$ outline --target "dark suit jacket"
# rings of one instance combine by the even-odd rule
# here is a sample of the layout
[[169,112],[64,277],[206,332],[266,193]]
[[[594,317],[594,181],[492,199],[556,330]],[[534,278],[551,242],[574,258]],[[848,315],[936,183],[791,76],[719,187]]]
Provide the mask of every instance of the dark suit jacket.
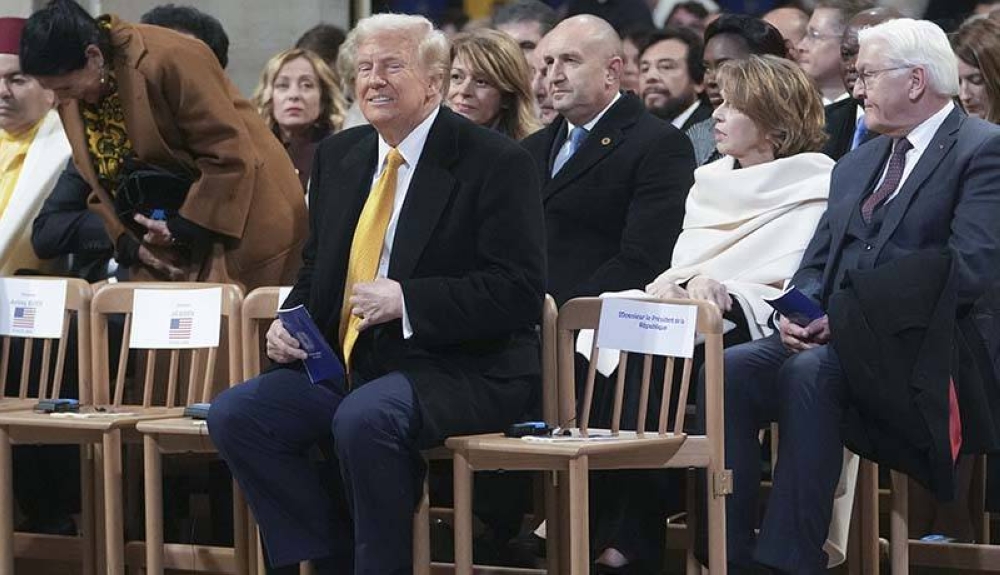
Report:
[[[526,152],[506,137],[477,126],[443,107],[432,127],[401,209],[387,276],[400,282],[414,336],[404,341],[400,320],[372,327],[360,335],[353,354],[353,370],[364,381],[399,370],[413,382],[422,413],[421,446],[435,445],[449,435],[497,431],[523,414],[540,374],[539,343],[533,327],[540,321],[545,279],[543,220],[538,184]],[[377,160],[378,137],[373,127],[365,126],[344,131],[323,141],[318,148],[310,186],[310,235],[303,253],[304,264],[285,307],[304,303],[339,354],[339,326],[347,263],[356,224],[371,187]]]
[[694,125],[708,119],[712,116],[714,110],[709,102],[704,99],[699,99],[699,104],[698,106],[689,118],[687,118],[680,128],[680,131],[684,132]]
[[846,98],[837,102],[832,103],[824,107],[826,121],[825,130],[829,138],[821,151],[836,161],[850,151],[856,127],[858,101],[852,98]]
[[[870,268],[924,249],[949,249],[956,259],[959,306],[972,305],[1000,276],[1000,193],[1000,127],[965,115],[956,108],[946,119],[893,200],[882,209],[887,210],[879,235],[870,247],[873,251]],[[880,135],[843,157],[832,172],[828,206],[792,280],[799,289],[824,304],[837,286],[833,285],[851,212],[859,209],[863,198],[873,189],[887,160],[891,146],[890,137]]]
[[560,117],[547,127],[522,141],[535,160],[537,172],[544,183],[542,191],[548,247],[548,291],[560,304],[576,296],[594,296],[606,291],[642,288],[670,265],[673,248],[682,226],[685,200],[693,181],[694,159],[690,141],[673,126],[647,112],[636,95],[623,94],[594,127],[582,145],[554,178],[550,178],[552,157],[567,135],[566,120]]
[[100,217],[88,209],[87,200],[91,192],[90,187],[77,171],[72,161],[69,161],[32,224],[32,245],[37,255],[44,260],[63,256],[71,256],[70,275],[94,282],[107,279],[107,263],[113,255],[113,247]]
[[835,347],[846,378],[849,400],[846,407],[842,434],[846,446],[862,456],[909,475],[932,491],[938,499],[948,501],[955,497],[956,480],[950,432],[949,382],[954,382],[959,407],[963,453],[995,452],[999,445],[996,414],[1000,404],[1000,394],[989,357],[971,314],[957,315],[957,267],[948,250],[929,250],[903,256],[871,270],[848,270],[846,286],[831,297],[829,318]]

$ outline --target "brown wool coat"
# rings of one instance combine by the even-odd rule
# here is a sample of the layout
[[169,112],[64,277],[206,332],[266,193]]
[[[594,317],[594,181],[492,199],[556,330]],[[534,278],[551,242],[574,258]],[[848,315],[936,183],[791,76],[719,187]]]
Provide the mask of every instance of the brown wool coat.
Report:
[[[285,285],[292,282],[299,266],[301,248],[307,234],[306,208],[299,180],[284,148],[225,74],[213,54],[202,42],[163,28],[127,23],[113,17],[111,30],[112,60],[124,111],[126,128],[138,160],[176,172],[190,174],[196,178],[179,213],[186,219],[226,238],[207,251],[211,254],[205,261],[191,264],[188,277],[202,281],[236,281],[248,290],[265,285]],[[58,108],[80,173],[93,189],[99,189],[98,179],[88,151],[84,127],[77,101],[66,101]],[[110,237],[116,241],[126,230],[100,192],[91,194],[89,206],[102,217]],[[131,271],[134,280],[155,278],[151,269],[136,264]]]

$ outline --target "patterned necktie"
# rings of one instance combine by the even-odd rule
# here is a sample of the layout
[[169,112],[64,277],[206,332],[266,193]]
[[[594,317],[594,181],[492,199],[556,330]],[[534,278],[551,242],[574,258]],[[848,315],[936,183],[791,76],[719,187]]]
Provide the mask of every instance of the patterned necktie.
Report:
[[870,223],[874,210],[895,192],[901,181],[905,166],[905,154],[913,147],[907,138],[896,140],[888,165],[883,182],[862,204],[862,216],[865,223]]
[[386,167],[368,196],[355,229],[350,254],[345,284],[340,323],[340,339],[345,360],[349,369],[351,360],[351,354],[359,333],[357,329],[361,319],[351,313],[350,298],[355,284],[359,282],[368,282],[375,279],[387,229],[393,209],[397,183],[398,169],[405,161],[396,148],[391,148],[386,159]]
[[863,142],[864,144],[868,131],[864,122],[864,117],[863,115],[857,119],[855,132],[852,139],[851,150],[858,148]]
[[553,164],[552,176],[556,175],[579,148],[589,133],[584,127],[574,127],[570,133],[568,145],[562,147]]

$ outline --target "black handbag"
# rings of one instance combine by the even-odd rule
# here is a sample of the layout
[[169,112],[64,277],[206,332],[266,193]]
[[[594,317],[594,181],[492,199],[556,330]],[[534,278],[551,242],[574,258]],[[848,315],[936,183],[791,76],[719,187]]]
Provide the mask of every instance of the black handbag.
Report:
[[194,180],[186,175],[180,175],[156,166],[140,162],[130,157],[124,161],[123,174],[114,194],[114,204],[117,215],[122,223],[140,238],[146,233],[146,229],[133,220],[136,213],[141,214],[152,219],[165,221],[178,213]]

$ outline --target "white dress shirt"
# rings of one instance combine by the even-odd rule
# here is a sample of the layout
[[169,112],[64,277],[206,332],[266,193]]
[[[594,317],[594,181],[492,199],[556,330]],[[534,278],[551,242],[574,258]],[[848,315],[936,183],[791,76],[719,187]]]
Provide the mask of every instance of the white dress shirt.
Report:
[[699,106],[701,102],[700,99],[696,98],[694,103],[690,105],[687,109],[682,112],[671,121],[671,124],[680,130],[684,124],[693,114]]
[[[413,176],[425,146],[431,127],[438,115],[440,109],[436,106],[429,116],[410,132],[396,148],[405,162],[398,169],[393,209],[387,228],[377,270],[377,277],[387,277],[395,234],[401,209],[403,205]],[[372,181],[373,189],[386,166],[386,159],[391,147],[379,134],[377,168]],[[402,304],[403,316],[402,320],[404,338],[409,339],[414,333],[409,321],[404,298]]]
[[[588,134],[592,131],[594,127],[599,121],[608,111],[621,97],[621,93],[619,91],[606,107],[591,120],[582,126]],[[566,123],[567,133],[566,139],[558,152],[556,158],[560,154],[564,153],[564,149],[570,145],[570,135],[572,131],[576,126],[567,119]]]
[[[945,120],[954,108],[954,104],[949,100],[942,109],[914,128],[905,136],[913,147],[906,153],[903,173],[899,184],[891,196],[886,200],[886,204],[896,197],[926,149]],[[888,166],[888,160],[883,168],[882,173],[874,189],[878,189],[885,177]]]

